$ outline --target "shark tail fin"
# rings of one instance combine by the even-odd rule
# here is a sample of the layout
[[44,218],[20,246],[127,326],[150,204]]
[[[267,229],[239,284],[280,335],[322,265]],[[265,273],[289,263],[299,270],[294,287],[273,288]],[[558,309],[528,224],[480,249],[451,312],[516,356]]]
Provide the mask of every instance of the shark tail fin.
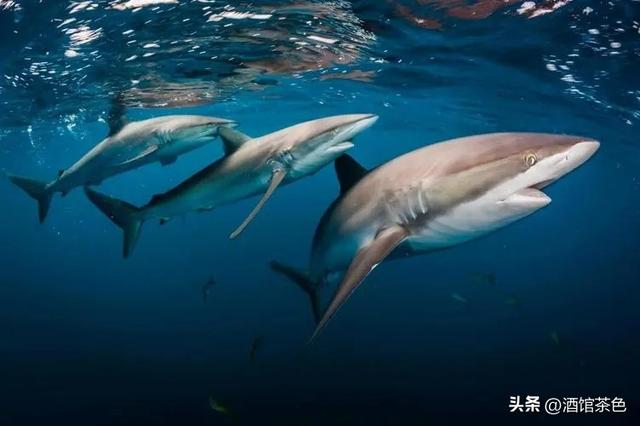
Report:
[[47,183],[42,181],[15,175],[7,174],[7,178],[14,184],[20,188],[37,201],[38,205],[39,219],[40,223],[43,223],[49,210],[53,193],[47,188]]
[[138,239],[143,222],[140,213],[141,209],[126,202],[102,194],[89,188],[85,188],[85,192],[90,201],[99,209],[114,223],[122,229],[124,234],[123,249],[123,257],[127,259],[133,250]]
[[306,293],[309,299],[315,323],[317,324],[320,320],[321,316],[319,299],[318,294],[318,285],[312,281],[308,275],[308,274],[275,261],[273,261],[269,264],[272,270],[288,278],[296,284],[302,291]]

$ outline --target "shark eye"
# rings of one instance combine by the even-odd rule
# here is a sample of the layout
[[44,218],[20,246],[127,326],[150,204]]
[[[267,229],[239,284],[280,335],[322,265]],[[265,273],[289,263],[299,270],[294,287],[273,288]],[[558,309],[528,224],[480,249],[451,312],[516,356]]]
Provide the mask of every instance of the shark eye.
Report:
[[526,163],[527,167],[531,167],[536,164],[537,160],[536,154],[530,153],[525,156],[525,165]]

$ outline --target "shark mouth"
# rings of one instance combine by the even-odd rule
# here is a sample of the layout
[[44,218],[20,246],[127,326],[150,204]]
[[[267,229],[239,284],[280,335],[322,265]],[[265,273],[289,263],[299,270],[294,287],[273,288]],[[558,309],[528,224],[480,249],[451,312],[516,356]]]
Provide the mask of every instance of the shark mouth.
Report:
[[507,204],[515,206],[524,206],[532,208],[538,208],[546,206],[551,202],[551,198],[546,194],[538,189],[537,186],[523,188],[513,193],[504,199],[497,202],[500,204]]
[[328,153],[341,153],[355,146],[354,145],[351,141],[345,141],[347,142],[343,142],[330,146],[327,150]]
[[551,184],[557,180],[555,179],[548,179],[532,186],[532,188],[534,188],[540,190]]

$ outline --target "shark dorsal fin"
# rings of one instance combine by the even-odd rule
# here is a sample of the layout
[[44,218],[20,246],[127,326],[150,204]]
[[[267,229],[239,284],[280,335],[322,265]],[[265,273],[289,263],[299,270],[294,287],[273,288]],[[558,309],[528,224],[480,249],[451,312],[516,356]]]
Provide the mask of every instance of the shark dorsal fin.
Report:
[[340,193],[343,194],[347,192],[351,187],[353,187],[368,171],[349,155],[343,154],[335,160],[335,169],[340,185]]
[[109,132],[108,136],[112,136],[120,131],[127,123],[125,115],[126,109],[124,102],[123,96],[119,94],[112,99],[111,106],[108,113],[107,119],[107,123],[109,127]]
[[228,127],[221,127],[219,130],[219,134],[223,142],[224,146],[225,154],[229,155],[236,151],[237,149],[252,138],[247,135]]

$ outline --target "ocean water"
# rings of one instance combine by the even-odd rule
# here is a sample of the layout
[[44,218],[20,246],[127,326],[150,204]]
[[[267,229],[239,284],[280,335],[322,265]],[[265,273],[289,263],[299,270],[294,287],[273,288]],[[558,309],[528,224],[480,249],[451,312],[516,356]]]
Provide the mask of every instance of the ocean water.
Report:
[[[0,1],[0,170],[50,180],[106,136],[105,114],[115,94],[122,94],[130,121],[170,114],[203,114],[237,120],[239,130],[256,137],[310,119],[346,113],[377,113],[379,121],[356,138],[350,154],[369,169],[424,145],[461,136],[502,131],[530,131],[582,135],[602,142],[595,157],[545,190],[553,200],[548,207],[488,236],[444,251],[381,263],[313,343],[306,344],[315,326],[304,293],[268,266],[275,259],[302,269],[308,266],[312,238],[320,217],[338,194],[338,183],[331,164],[314,175],[278,189],[254,222],[236,241],[227,237],[258,201],[256,197],[159,225],[149,221],[131,258],[121,258],[121,232],[76,189],[63,198],[56,194],[45,224],[38,224],[35,202],[2,177],[0,187],[0,425],[414,425],[488,423],[636,424],[640,401],[640,260],[640,28],[640,1],[465,1],[443,0],[218,2],[200,0]],[[107,179],[98,189],[139,206],[224,155],[219,139],[168,166],[150,165]],[[628,412],[581,414],[510,413],[509,397],[623,397]],[[204,301],[201,288],[211,276],[216,281]],[[212,409],[210,399],[226,407],[228,414]]]

